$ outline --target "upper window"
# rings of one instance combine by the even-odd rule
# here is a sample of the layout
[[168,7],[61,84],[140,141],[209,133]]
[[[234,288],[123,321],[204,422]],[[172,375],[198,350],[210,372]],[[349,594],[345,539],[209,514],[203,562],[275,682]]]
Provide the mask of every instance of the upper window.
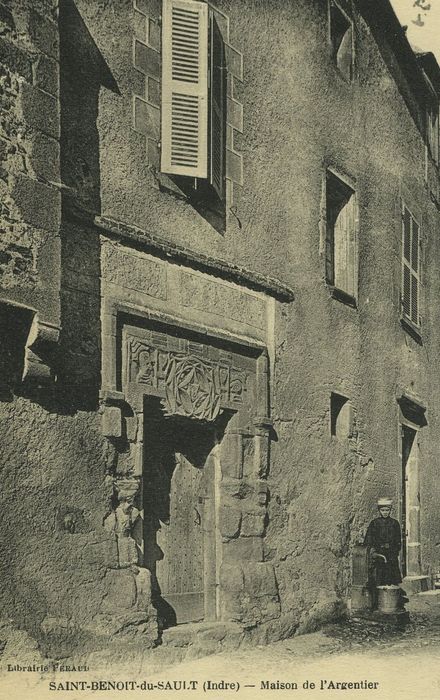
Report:
[[193,0],[163,0],[162,33],[162,112],[161,123],[161,169],[164,173],[191,177],[207,181],[222,200],[224,195],[225,145],[225,50],[221,33],[213,13],[206,3]]
[[353,77],[353,22],[345,12],[332,0],[330,1],[330,36],[333,54],[333,59],[340,72],[347,81],[351,81]]
[[402,218],[402,291],[401,298],[403,318],[410,321],[416,326],[420,326],[420,313],[419,309],[420,303],[420,228],[414,216],[403,203]]
[[326,182],[326,279],[329,284],[349,297],[355,299],[357,295],[357,235],[355,191],[332,172],[327,171]]

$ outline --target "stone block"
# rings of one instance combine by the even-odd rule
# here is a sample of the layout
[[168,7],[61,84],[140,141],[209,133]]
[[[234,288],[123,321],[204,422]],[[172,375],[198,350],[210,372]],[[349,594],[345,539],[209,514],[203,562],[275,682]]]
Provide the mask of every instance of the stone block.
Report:
[[240,80],[243,80],[243,55],[231,46],[225,43],[225,54],[227,70],[235,77],[236,77]]
[[148,23],[148,43],[151,47],[157,51],[161,51],[161,30],[159,22],[153,19],[149,18]]
[[135,97],[134,110],[134,120],[135,130],[144,135],[155,139],[159,139],[160,129],[160,110],[139,97]]
[[29,55],[23,50],[19,48],[4,38],[0,37],[0,62],[6,65],[10,71],[16,73],[25,78],[26,81],[31,82],[32,80],[32,64]]
[[20,211],[24,221],[38,228],[54,231],[58,231],[60,226],[61,206],[61,201],[60,192],[56,189],[31,178],[17,174],[12,191],[12,196],[16,204]]
[[234,152],[227,149],[226,152],[226,176],[235,182],[241,185],[243,184],[243,160],[242,156]]
[[149,611],[151,607],[151,574],[149,570],[140,566],[135,576],[136,596],[136,608],[140,611]]
[[34,10],[31,10],[29,16],[29,31],[30,37],[36,49],[41,52],[46,54],[51,57],[57,59],[59,58],[59,34],[57,24],[49,20]]
[[253,476],[255,471],[254,465],[255,443],[254,444],[255,438],[247,436],[243,438],[242,457],[243,471],[243,475],[245,478]]
[[268,485],[266,481],[258,481],[255,488],[256,498],[259,505],[263,506],[268,503],[269,495],[269,489]]
[[255,475],[261,478],[265,478],[268,473],[270,461],[270,442],[268,436],[257,435],[255,438]]
[[240,531],[241,517],[242,519],[241,511],[236,508],[230,507],[226,505],[221,505],[219,511],[219,527],[220,533],[223,538],[233,538],[238,537]]
[[260,562],[263,560],[263,543],[261,538],[253,537],[241,538],[231,540],[223,546],[223,552],[225,561],[229,563],[239,561],[247,562],[251,561]]
[[151,4],[150,0],[135,0],[134,5],[137,11],[138,11],[144,14],[144,15],[148,15],[151,11]]
[[147,17],[142,13],[136,10],[135,9],[133,23],[134,21],[134,32],[135,38],[139,40],[144,43],[147,43],[148,37],[147,21]]
[[248,562],[244,568],[244,589],[249,595],[254,597],[267,596],[273,597],[278,595],[278,588],[275,576],[274,567],[269,563],[258,563]]
[[130,416],[125,419],[126,429],[126,436],[129,441],[133,443],[136,439],[138,430],[138,419],[136,415],[134,416]]
[[235,128],[233,131],[233,140],[232,138],[233,145],[232,150],[239,153],[243,150],[243,134],[237,130]]
[[244,574],[243,569],[240,563],[229,564],[225,562],[222,562],[220,570],[220,586],[223,591],[228,591],[236,594],[237,595],[244,589]]
[[120,610],[127,610],[134,609],[136,603],[137,591],[135,579],[135,574],[129,570],[126,569],[122,570],[109,570],[103,582],[105,587],[106,593],[101,605],[101,612],[110,612]]
[[242,435],[237,433],[226,433],[222,440],[221,447],[220,459],[222,475],[234,479],[239,479],[243,476],[242,465]]
[[234,99],[227,97],[227,113],[226,122],[235,129],[243,133],[243,105]]
[[265,510],[261,511],[244,513],[242,518],[241,537],[262,537],[265,529],[267,515]]
[[243,619],[243,614],[240,599],[235,593],[225,590],[222,595],[222,619],[230,621],[239,622]]
[[240,479],[228,478],[222,479],[220,487],[224,494],[232,498],[242,499],[246,498],[253,493],[253,488],[249,483],[245,482]]
[[24,119],[29,126],[36,130],[58,139],[60,134],[59,109],[59,103],[58,99],[38,88],[23,83],[21,98],[23,115]]
[[118,568],[118,551],[116,538],[114,535],[110,535],[109,537],[98,542],[87,543],[82,550],[82,560],[90,566],[94,566],[112,568]]
[[152,166],[158,170],[160,169],[160,153],[158,143],[157,141],[147,138],[147,155],[148,163]]
[[30,159],[32,168],[36,176],[51,181],[58,182],[60,178],[60,146],[58,141],[38,131],[34,136],[31,146]]
[[144,74],[159,79],[161,71],[160,66],[160,55],[157,51],[137,40],[135,40],[135,67]]
[[37,87],[57,97],[59,93],[59,65],[57,61],[45,55],[40,55],[34,67],[34,82]]
[[103,435],[107,437],[120,438],[122,435],[122,420],[121,409],[117,407],[106,407],[103,412],[102,419],[102,429]]
[[153,78],[147,76],[147,88],[148,102],[156,107],[160,107],[160,94],[161,96],[160,87],[160,82]]
[[226,148],[230,150],[233,150],[234,146],[233,145],[233,136],[234,130],[230,125],[226,125]]
[[410,505],[409,512],[409,531],[415,535],[416,539],[420,539],[420,507],[411,507]]

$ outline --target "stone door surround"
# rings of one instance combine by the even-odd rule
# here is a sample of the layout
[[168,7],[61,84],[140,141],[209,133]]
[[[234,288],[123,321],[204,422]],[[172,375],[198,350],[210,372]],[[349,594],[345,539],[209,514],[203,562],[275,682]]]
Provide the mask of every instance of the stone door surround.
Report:
[[[216,517],[218,572],[218,618],[251,624],[270,620],[280,616],[280,604],[273,566],[263,561],[263,541],[268,521],[267,508],[268,496],[267,477],[269,466],[271,420],[267,417],[269,389],[268,357],[265,348],[194,331],[178,325],[130,318],[120,324],[119,351],[120,392],[111,391],[104,395],[104,418],[116,409],[120,412],[122,443],[126,437],[125,458],[115,467],[114,488],[118,494],[118,481],[132,482],[134,495],[133,500],[141,511],[141,487],[144,445],[144,397],[150,396],[158,397],[165,416],[183,416],[192,420],[210,423],[221,421],[225,428],[219,447],[219,468]],[[137,566],[142,564],[142,555],[138,554]],[[111,426],[115,423],[109,418],[106,423]],[[143,543],[137,542],[139,553]]]

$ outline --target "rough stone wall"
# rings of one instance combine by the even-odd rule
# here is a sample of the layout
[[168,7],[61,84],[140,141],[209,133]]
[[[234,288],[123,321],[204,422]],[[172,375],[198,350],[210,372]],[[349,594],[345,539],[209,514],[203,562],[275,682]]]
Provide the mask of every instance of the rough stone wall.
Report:
[[[133,626],[151,638],[151,611],[139,617],[135,573],[119,569],[115,537],[101,528],[113,487],[104,477],[115,461],[114,446],[105,447],[97,417],[101,362],[101,242],[91,220],[94,214],[122,221],[200,253],[276,277],[296,290],[293,305],[277,305],[271,384],[272,437],[268,500],[269,523],[247,522],[252,531],[267,527],[265,543],[252,577],[258,595],[259,575],[266,581],[264,595],[281,599],[281,616],[269,606],[261,638],[271,639],[309,628],[338,611],[350,592],[350,551],[372,517],[375,497],[384,490],[398,498],[400,487],[397,394],[409,389],[428,404],[427,426],[422,429],[423,459],[421,466],[422,534],[426,566],[439,566],[436,461],[439,416],[438,395],[438,212],[424,190],[424,143],[366,25],[356,16],[356,74],[353,84],[344,82],[331,63],[325,0],[218,2],[219,9],[229,17],[229,41],[243,56],[243,82],[234,81],[235,98],[243,104],[243,138],[236,134],[243,160],[243,189],[234,190],[234,214],[229,211],[223,236],[189,203],[160,188],[145,151],[145,135],[133,130],[133,96],[145,94],[145,77],[133,64],[133,41],[139,34],[139,13],[149,17],[152,4],[99,0],[64,0],[60,7],[61,63],[61,163],[64,215],[61,233],[61,331],[57,392],[23,397],[2,404],[5,432],[3,523],[10,539],[4,561],[4,608],[37,637],[74,625],[86,626],[91,613],[100,611],[94,628],[109,631],[121,599],[133,615]],[[57,162],[57,138],[37,121],[44,105],[53,103],[53,83],[32,82],[50,79],[54,59],[48,50],[28,66],[30,28],[14,29],[16,4],[2,5],[7,30],[0,43],[7,56],[3,98],[8,109],[4,124],[9,208],[7,245],[0,260],[7,285],[40,294],[33,262],[44,232],[56,225],[40,219],[28,230],[25,212],[44,217],[56,210],[33,206],[41,191],[59,198],[51,183],[57,174],[38,171],[35,159],[42,152],[48,168]],[[332,298],[326,286],[323,250],[323,180],[327,164],[356,182],[360,214],[359,291],[357,310]],[[401,194],[421,215],[425,251],[422,346],[400,327],[400,199]],[[353,426],[346,436],[330,436],[330,392],[347,396],[353,405]],[[243,571],[226,572],[231,617],[234,599],[244,590]],[[225,516],[224,535],[235,534],[238,525]],[[240,601],[250,620],[258,611]],[[32,4],[32,12],[45,14],[43,2]],[[53,37],[54,21],[46,16],[44,25]]]
[[4,2],[0,8],[0,49],[2,117],[0,125],[0,135],[2,230],[0,254],[1,285],[4,297],[37,308],[44,309],[43,316],[52,323],[59,321],[59,234],[60,214],[59,169],[59,44],[57,20],[57,2]]

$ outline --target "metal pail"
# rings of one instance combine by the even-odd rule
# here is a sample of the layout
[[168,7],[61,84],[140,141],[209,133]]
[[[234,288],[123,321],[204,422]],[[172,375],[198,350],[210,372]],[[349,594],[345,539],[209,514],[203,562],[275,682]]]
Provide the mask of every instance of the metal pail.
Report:
[[398,612],[401,608],[400,603],[401,594],[400,587],[396,585],[390,585],[386,586],[377,586],[378,594],[378,611],[383,613],[390,614]]

